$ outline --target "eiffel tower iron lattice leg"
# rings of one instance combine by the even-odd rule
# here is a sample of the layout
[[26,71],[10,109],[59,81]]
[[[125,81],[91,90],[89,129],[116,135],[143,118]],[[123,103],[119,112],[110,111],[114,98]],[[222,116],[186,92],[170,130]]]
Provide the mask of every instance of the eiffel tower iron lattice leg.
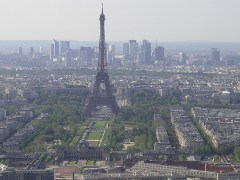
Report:
[[[91,116],[91,112],[98,106],[102,106],[105,105],[111,108],[116,115],[119,110],[119,108],[116,102],[115,96],[112,93],[109,77],[107,73],[101,74],[103,73],[98,73],[96,77],[96,80],[94,86],[93,93],[92,95],[88,97],[84,112],[84,115],[87,116]],[[106,96],[100,95],[99,92],[101,83],[104,83],[106,88]]]

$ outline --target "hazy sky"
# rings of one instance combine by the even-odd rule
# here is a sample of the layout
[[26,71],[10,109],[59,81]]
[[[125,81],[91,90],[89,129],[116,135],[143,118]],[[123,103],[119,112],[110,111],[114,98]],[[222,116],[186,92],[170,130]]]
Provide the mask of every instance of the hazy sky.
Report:
[[48,40],[53,39],[64,40],[97,41],[99,37],[99,15],[101,11],[101,3],[104,2],[104,10],[106,17],[106,39],[109,41],[126,41],[130,39],[136,39],[138,40],[147,39],[151,41],[190,41],[195,40],[206,41],[240,41],[240,0],[0,0],[0,40]]

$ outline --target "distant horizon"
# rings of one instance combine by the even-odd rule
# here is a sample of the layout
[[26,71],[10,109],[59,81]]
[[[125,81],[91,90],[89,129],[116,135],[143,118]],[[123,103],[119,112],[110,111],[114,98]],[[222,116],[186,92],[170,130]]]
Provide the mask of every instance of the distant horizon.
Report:
[[[141,41],[146,40],[152,43],[184,43],[240,43],[240,41],[221,41],[205,40],[185,40],[175,41],[171,40],[167,41],[151,41],[147,39],[143,39],[139,40],[133,38],[126,41],[122,40],[107,40],[106,38],[106,42],[118,42],[125,43],[129,41],[130,40],[136,40],[138,42],[143,42]],[[12,39],[6,40],[0,40],[0,44],[1,43],[5,41],[13,41],[17,42],[26,41],[54,41],[52,40],[62,41],[85,42],[100,42],[97,40],[76,40],[60,39],[53,38],[53,39],[43,39],[44,40],[36,39],[31,40],[27,39],[22,39],[10,40]]]
[[[152,46],[152,50],[153,49],[157,46],[163,46],[166,50],[169,49],[180,49],[184,50],[193,49],[209,49],[213,48],[224,49],[234,49],[239,51],[240,49],[240,42],[224,42],[202,41],[178,41],[172,42],[174,41],[162,42],[158,41],[157,43],[155,42],[151,42]],[[24,52],[29,52],[29,48],[33,47],[37,52],[40,47],[44,48],[45,52],[49,51],[52,40],[1,40],[0,43],[0,51],[3,52],[18,52],[18,47],[22,47]],[[73,40],[69,40],[71,49],[77,49],[81,47],[98,47],[98,41],[87,41]],[[123,52],[122,51],[122,44],[127,42],[129,41],[107,41],[108,44],[112,44],[116,46],[116,51],[119,53]],[[141,41],[136,41],[141,45],[142,43],[142,39]],[[60,40],[56,39],[56,40],[61,41],[66,41],[64,40]]]

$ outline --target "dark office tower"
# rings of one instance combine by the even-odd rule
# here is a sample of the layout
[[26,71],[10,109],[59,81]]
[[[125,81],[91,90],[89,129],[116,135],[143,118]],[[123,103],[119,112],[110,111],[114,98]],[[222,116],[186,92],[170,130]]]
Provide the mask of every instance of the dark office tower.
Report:
[[53,60],[54,58],[54,44],[51,44],[50,51],[50,60]]
[[125,59],[125,60],[129,60],[129,43],[123,43],[123,55]]
[[211,51],[211,60],[214,61],[219,62],[220,60],[220,51],[216,48],[212,48]]
[[129,57],[130,61],[134,62],[135,63],[137,59],[138,55],[138,49],[139,51],[138,42],[137,44],[136,40],[129,40]]
[[67,50],[65,54],[65,66],[67,67],[71,67],[71,54],[69,50]]
[[23,51],[22,47],[19,47],[18,52],[18,53],[21,57],[23,55]]
[[153,53],[153,57],[152,58],[155,64],[160,65],[164,63],[164,47],[158,46],[154,49]]
[[53,41],[51,45],[50,54],[50,59],[52,60],[56,59],[54,60],[57,60],[60,54],[59,53],[59,42],[53,39]]
[[143,64],[150,65],[152,64],[151,51],[151,43],[146,40],[143,40],[142,48],[143,54]]
[[53,53],[54,51],[54,58],[58,58],[59,56],[59,42],[55,40],[53,40],[54,49]]
[[94,49],[90,47],[80,47],[80,59],[84,65],[85,64],[86,66],[90,66],[92,65],[92,61],[94,57]]
[[70,51],[70,42],[68,41],[61,41],[60,44],[60,54],[61,56],[65,56],[66,53],[69,49]]
[[80,50],[80,58],[81,64],[84,64],[82,65],[87,66],[88,64],[88,58],[89,60],[88,56],[88,52],[86,50],[82,50],[81,52]]
[[[103,8],[99,19],[100,21],[100,29],[99,50],[99,56],[98,61],[97,74],[94,86],[92,95],[88,97],[84,111],[84,115],[87,116],[91,116],[91,112],[98,106],[105,105],[109,106],[115,114],[119,111],[119,108],[116,102],[115,96],[114,96],[112,91],[108,73],[107,69],[106,56],[105,37],[105,33],[104,26],[105,16],[103,13]],[[105,94],[101,94],[100,91],[100,85],[104,83],[106,92]]]
[[55,40],[53,40],[54,48],[54,57],[57,58],[59,57],[59,42]]
[[34,58],[34,49],[35,48],[31,47],[29,52],[29,56],[30,58]]
[[138,51],[137,61],[137,65],[141,65],[145,64],[144,59],[144,53],[141,49],[140,51]]
[[183,52],[179,53],[178,60],[179,60],[179,64],[184,65],[186,65],[187,57],[186,53],[181,53]]

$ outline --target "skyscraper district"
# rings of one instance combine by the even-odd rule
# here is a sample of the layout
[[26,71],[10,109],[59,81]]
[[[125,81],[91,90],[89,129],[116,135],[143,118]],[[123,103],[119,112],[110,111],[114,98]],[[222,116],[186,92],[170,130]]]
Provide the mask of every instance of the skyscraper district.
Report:
[[166,42],[157,40],[154,42],[147,39],[134,39],[134,33],[132,39],[121,41],[108,41],[108,36],[115,33],[112,28],[111,19],[115,16],[107,15],[106,34],[105,33],[105,12],[102,7],[99,19],[100,23],[100,29],[93,29],[100,34],[99,41],[82,41],[62,39],[55,39],[43,41],[0,41],[0,180],[58,180],[69,179],[73,180],[114,179],[134,179],[185,180],[189,179],[212,180],[240,180],[240,43],[202,42]]

